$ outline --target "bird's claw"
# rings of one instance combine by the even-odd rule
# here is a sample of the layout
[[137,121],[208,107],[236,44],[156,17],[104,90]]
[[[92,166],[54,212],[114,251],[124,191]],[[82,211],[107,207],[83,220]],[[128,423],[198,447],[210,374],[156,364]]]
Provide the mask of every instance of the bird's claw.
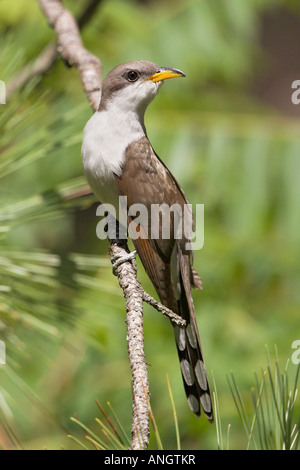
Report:
[[134,251],[133,251],[122,256],[118,255],[114,255],[111,259],[112,265],[113,274],[116,275],[117,275],[116,271],[117,267],[118,267],[125,262],[127,262],[131,261],[132,264],[136,272],[137,270],[137,265],[135,257],[137,252],[135,249]]

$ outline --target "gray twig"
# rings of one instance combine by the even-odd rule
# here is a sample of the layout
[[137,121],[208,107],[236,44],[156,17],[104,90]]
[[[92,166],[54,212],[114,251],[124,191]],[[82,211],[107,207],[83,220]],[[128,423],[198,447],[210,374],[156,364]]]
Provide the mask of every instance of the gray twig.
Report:
[[[149,430],[149,385],[147,365],[145,360],[144,345],[143,322],[143,293],[136,276],[136,271],[131,261],[127,261],[122,263],[115,267],[115,272],[118,278],[119,283],[126,301],[126,311],[127,339],[128,352],[132,378],[133,408],[133,414],[131,440],[132,450],[146,449],[148,447],[150,431]],[[110,252],[111,258],[123,258],[129,251],[125,240],[110,244]]]
[[143,300],[147,303],[153,307],[158,311],[162,313],[165,317],[169,318],[172,322],[180,326],[184,326],[186,325],[186,321],[180,316],[171,310],[166,307],[151,296],[146,292],[142,289]]
[[[124,262],[115,268],[116,273],[126,301],[127,340],[129,359],[132,375],[133,413],[132,426],[131,449],[147,449],[149,441],[149,386],[148,373],[144,351],[143,316],[143,300],[145,296],[136,277],[136,270],[131,262]],[[97,111],[99,104],[101,85],[100,79],[101,63],[98,58],[94,56],[84,48],[77,23],[71,13],[64,8],[60,0],[39,0],[42,9],[51,27],[55,30],[58,41],[58,51],[64,61],[78,69],[83,87],[93,109]],[[129,251],[125,240],[119,243],[111,243],[110,250],[111,256],[125,256]]]
[[126,240],[114,240],[110,246],[110,254],[114,272],[117,277],[124,296],[126,300],[126,308],[127,340],[129,359],[132,374],[133,396],[132,448],[135,450],[148,448],[149,439],[149,385],[147,365],[145,360],[144,345],[143,322],[143,301],[145,301],[172,321],[178,325],[184,326],[187,322],[181,317],[160,303],[147,293],[144,290],[137,279],[135,261],[133,257],[128,256],[129,251],[127,245]]

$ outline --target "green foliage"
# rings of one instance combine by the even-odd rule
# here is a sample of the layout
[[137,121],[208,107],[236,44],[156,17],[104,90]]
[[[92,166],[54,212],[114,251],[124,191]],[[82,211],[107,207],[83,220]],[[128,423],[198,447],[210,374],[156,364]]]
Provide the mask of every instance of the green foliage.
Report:
[[[299,119],[282,116],[254,99],[249,86],[266,62],[258,41],[260,19],[264,13],[285,5],[298,16],[300,7],[292,2],[261,0],[214,0],[138,1],[112,0],[104,3],[83,33],[85,45],[101,58],[105,72],[118,63],[134,59],[147,59],[163,65],[177,67],[187,72],[187,78],[166,84],[146,115],[147,130],[154,147],[181,183],[192,204],[205,203],[205,246],[195,257],[195,265],[204,282],[204,291],[195,293],[195,303],[207,366],[215,372],[221,420],[231,424],[229,443],[231,448],[246,448],[249,437],[243,438],[226,379],[226,373],[233,369],[242,396],[251,383],[252,372],[263,362],[265,344],[278,344],[279,360],[286,362],[291,355],[291,344],[299,335],[299,157]],[[45,77],[37,77],[0,109],[0,337],[7,345],[7,364],[0,367],[0,447],[49,448],[69,447],[70,417],[78,413],[80,419],[95,435],[99,424],[94,423],[94,398],[105,403],[109,398],[128,435],[130,431],[131,396],[123,301],[107,257],[107,243],[97,241],[94,197],[73,197],[85,188],[80,156],[82,130],[91,113],[76,72],[57,61]],[[186,405],[170,323],[145,305],[145,345],[150,377],[151,403],[164,447],[172,448],[179,439],[170,416],[171,408],[165,382],[166,375],[170,375],[182,448],[216,448],[215,428],[202,420],[196,420]],[[22,66],[35,57],[54,36],[37,6],[36,0],[13,2],[2,0],[0,4],[0,79],[7,83]],[[68,0],[64,4],[77,14],[85,3]],[[138,275],[147,291],[154,292],[141,268]],[[260,391],[266,389],[264,376],[256,391],[255,402],[259,404]],[[258,405],[255,417],[260,426],[261,409]],[[297,398],[294,408],[294,416],[300,413]],[[252,403],[245,400],[245,408],[248,414]]]
[[[71,421],[81,428],[85,433],[85,437],[95,450],[125,450],[130,448],[131,442],[129,435],[125,431],[117,415],[109,402],[107,404],[111,417],[107,413],[97,400],[97,405],[101,412],[103,417],[102,419],[96,418],[95,420],[100,427],[101,431],[100,435],[95,433],[77,418],[71,418]],[[170,384],[169,378],[167,377],[168,389],[172,408],[176,438],[176,444],[173,448],[180,451],[180,437],[176,409]],[[159,430],[149,401],[148,401],[150,421],[151,422],[156,444],[155,449],[160,450],[164,449],[160,436]],[[76,437],[73,434],[68,436],[80,447],[86,450],[90,449],[81,439]],[[142,449],[144,446],[142,441],[143,437],[140,433],[140,439],[139,443]]]
[[[295,407],[298,391],[298,385],[300,369],[300,365],[298,366],[291,389],[289,384],[291,376],[288,370],[288,364],[282,372],[277,358],[274,366],[269,362],[266,369],[261,370],[261,382],[255,373],[255,387],[250,388],[253,407],[253,414],[249,417],[248,406],[241,393],[233,373],[227,377],[230,391],[246,435],[246,443],[245,450],[300,450],[300,416]],[[85,433],[85,437],[96,450],[126,450],[130,444],[129,438],[110,404],[107,404],[112,415],[112,420],[98,402],[97,404],[103,416],[102,420],[96,417],[96,422],[101,426],[101,435],[95,433],[76,418],[71,418]],[[215,381],[213,378],[213,393],[217,442],[217,449],[222,450],[231,450],[230,431],[230,423],[227,427],[226,442],[223,436],[222,421],[220,410],[219,399]],[[173,411],[177,445],[173,445],[172,449],[180,450],[180,440],[177,416],[170,384],[168,378],[168,388]],[[149,402],[149,411],[156,442],[156,450],[163,450],[163,446],[155,419]],[[69,437],[78,445],[86,450],[88,449],[84,442],[71,434]]]
[[277,359],[273,370],[270,363],[266,370],[262,370],[261,375],[261,381],[259,381],[259,376],[255,375],[256,386],[251,389],[252,400],[254,412],[250,422],[246,409],[246,405],[242,397],[233,374],[228,379],[231,392],[239,415],[243,424],[244,429],[247,436],[247,449],[264,450],[300,450],[300,416],[295,407],[298,393],[298,383],[300,366],[298,366],[294,382],[291,389],[289,387],[289,378],[287,365],[282,373]]

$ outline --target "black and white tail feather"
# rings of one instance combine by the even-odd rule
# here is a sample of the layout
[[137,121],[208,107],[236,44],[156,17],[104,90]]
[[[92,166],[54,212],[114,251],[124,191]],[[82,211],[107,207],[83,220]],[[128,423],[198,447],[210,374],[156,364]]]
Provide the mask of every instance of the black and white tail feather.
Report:
[[[191,282],[187,281],[190,276],[190,263],[189,256],[183,254],[178,247],[179,263],[179,275],[180,297],[177,301],[179,315],[186,320],[186,325],[182,327],[175,325],[174,329],[176,344],[180,363],[180,367],[188,403],[191,409],[196,416],[200,417],[202,408],[204,413],[209,421],[213,421],[213,414],[212,403],[208,380],[204,361],[201,346],[200,339],[196,322],[195,313],[191,290]],[[200,278],[196,272],[192,269],[193,286],[196,288],[202,288],[202,283]]]

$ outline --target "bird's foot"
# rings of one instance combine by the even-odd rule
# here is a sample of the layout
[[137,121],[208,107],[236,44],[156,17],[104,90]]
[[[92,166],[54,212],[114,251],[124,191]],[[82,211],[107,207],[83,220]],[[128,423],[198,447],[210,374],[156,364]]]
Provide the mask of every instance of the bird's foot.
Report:
[[137,252],[136,250],[133,251],[123,256],[118,255],[114,255],[111,259],[112,265],[113,274],[116,275],[117,275],[116,271],[117,267],[118,267],[125,262],[131,262],[136,272],[137,272],[137,265],[135,257]]

